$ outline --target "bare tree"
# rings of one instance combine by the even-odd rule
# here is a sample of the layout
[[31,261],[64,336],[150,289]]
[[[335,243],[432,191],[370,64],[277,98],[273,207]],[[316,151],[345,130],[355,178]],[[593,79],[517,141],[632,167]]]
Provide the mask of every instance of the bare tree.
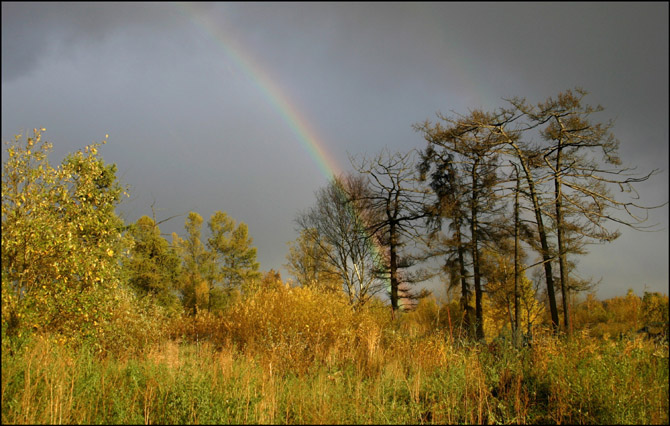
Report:
[[[551,262],[554,258],[554,251],[551,246],[545,221],[543,189],[543,185],[547,179],[542,166],[541,158],[542,152],[530,143],[522,139],[523,133],[535,128],[517,120],[524,115],[514,108],[498,110],[495,114],[481,115],[469,124],[479,128],[486,128],[499,135],[499,142],[507,148],[504,154],[509,159],[513,168],[522,170],[525,183],[525,190],[519,189],[531,203],[530,209],[535,219],[535,224],[537,232],[536,239],[528,239],[527,242],[541,255],[542,259],[540,263],[544,267],[547,293],[553,329],[557,332],[559,325],[559,319],[555,296],[554,279]],[[515,100],[511,102],[515,105],[521,102]]]
[[370,235],[376,239],[378,246],[384,248],[383,257],[385,261],[384,276],[390,280],[390,296],[393,319],[399,307],[401,291],[406,299],[411,297],[410,285],[423,281],[430,276],[424,271],[409,271],[419,260],[407,250],[407,243],[419,244],[422,235],[420,220],[428,215],[425,210],[427,191],[419,185],[415,162],[415,151],[391,154],[388,149],[384,149],[372,159],[363,158],[358,161],[350,157],[353,166],[366,178],[368,190],[359,194],[367,207],[376,213],[369,216],[366,228]]
[[[553,208],[546,213],[553,220],[557,244],[557,254],[560,273],[559,277],[563,308],[564,330],[569,334],[571,330],[569,309],[570,287],[568,254],[585,254],[584,245],[593,242],[611,242],[621,234],[618,230],[611,231],[607,226],[611,221],[638,229],[645,229],[642,225],[646,218],[637,214],[637,210],[645,211],[651,207],[643,206],[634,201],[621,201],[613,197],[610,187],[615,186],[627,192],[636,194],[633,184],[645,181],[657,171],[642,176],[630,174],[633,170],[622,166],[618,153],[619,142],[612,133],[613,122],[593,123],[590,116],[605,109],[600,106],[594,107],[583,104],[583,98],[588,94],[582,88],[560,92],[556,98],[549,98],[535,106],[529,106],[523,101],[513,103],[527,121],[527,128],[539,127],[541,137],[547,142],[542,151],[543,166],[553,182]],[[611,209],[625,212],[624,217],[610,215]],[[597,153],[601,155],[601,159],[596,158]]]
[[[552,263],[558,259],[560,289],[563,300],[564,329],[569,332],[569,294],[571,289],[576,290],[580,287],[579,280],[569,279],[569,272],[574,266],[566,256],[585,254],[585,244],[611,241],[618,237],[618,231],[611,231],[607,226],[613,222],[641,230],[649,228],[643,225],[647,216],[639,213],[659,206],[645,206],[638,203],[634,184],[645,181],[655,174],[655,170],[645,175],[634,174],[635,169],[623,167],[617,153],[619,143],[611,132],[612,122],[592,124],[589,115],[602,111],[602,107],[583,106],[582,99],[587,93],[579,88],[574,92],[568,91],[535,106],[528,105],[524,99],[514,98],[508,101],[512,107],[501,109],[492,114],[470,114],[468,125],[481,130],[486,129],[499,136],[498,141],[508,147],[504,155],[524,174],[525,189],[519,189],[530,202],[537,231],[537,241],[528,241],[542,256],[553,330],[559,330],[559,317],[556,299]],[[623,201],[612,195],[610,188],[619,188],[622,192],[632,194],[632,200]],[[541,145],[533,144],[534,136],[539,136],[546,142]],[[595,153],[601,153],[602,159],[596,158]],[[551,243],[554,238],[556,247]]]
[[343,289],[353,305],[362,305],[376,294],[384,290],[385,284],[379,277],[379,269],[382,264],[381,257],[374,240],[366,229],[366,225],[370,220],[371,211],[364,203],[366,187],[362,177],[343,175],[332,180],[328,186],[319,190],[316,195],[316,205],[299,215],[296,221],[301,230],[311,230],[314,244],[320,249],[320,253],[337,272]]

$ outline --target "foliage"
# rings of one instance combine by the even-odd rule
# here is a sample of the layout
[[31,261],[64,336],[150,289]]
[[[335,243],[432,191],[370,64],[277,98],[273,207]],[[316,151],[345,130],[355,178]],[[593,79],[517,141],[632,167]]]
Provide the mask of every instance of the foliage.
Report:
[[256,260],[256,248],[252,246],[253,240],[248,234],[248,226],[242,222],[236,226],[235,220],[231,218],[224,212],[217,211],[212,216],[208,224],[212,235],[207,241],[207,245],[215,260],[220,266],[216,272],[216,279],[222,283],[224,289],[244,289],[260,277],[259,264]]
[[341,284],[336,268],[328,261],[328,257],[332,255],[332,248],[318,242],[318,236],[315,229],[311,228],[309,229],[302,229],[298,238],[294,241],[289,243],[289,251],[287,255],[287,261],[286,268],[296,280],[298,285],[305,287],[318,287],[326,291],[336,291],[340,290]]
[[667,295],[663,295],[657,292],[645,292],[642,301],[642,314],[645,325],[650,325],[655,323],[659,323],[666,327],[668,326],[669,316],[669,308],[668,297]]
[[32,330],[62,333],[67,336],[81,335],[94,337],[98,335],[98,325],[106,321],[114,307],[107,303],[119,286],[119,260],[127,243],[121,232],[123,224],[114,211],[123,190],[116,180],[114,164],[106,165],[98,153],[99,144],[94,144],[67,156],[59,167],[53,168],[47,159],[53,145],[42,140],[42,130],[34,129],[34,135],[23,142],[19,134],[9,145],[3,166],[2,186],[2,335],[16,335]]
[[190,212],[185,223],[187,238],[182,239],[173,234],[173,245],[182,258],[181,276],[179,280],[179,288],[184,308],[194,315],[200,310],[207,310],[210,305],[210,290],[215,280],[215,270],[214,257],[206,248],[201,240],[202,217],[197,212]]
[[573,319],[576,329],[588,329],[591,335],[599,338],[604,337],[630,336],[636,333],[643,333],[648,336],[668,336],[668,296],[657,293],[645,292],[642,298],[636,295],[631,288],[625,297],[616,297],[602,301],[598,300],[593,293],[588,294],[585,300],[575,306],[573,313]]
[[[506,251],[501,252],[485,249],[482,252],[482,273],[487,279],[487,293],[485,298],[487,302],[487,314],[485,320],[488,335],[498,336],[504,328],[514,330],[514,307],[514,261]],[[538,299],[536,290],[531,281],[526,275],[525,270],[521,270],[519,274],[519,280],[518,284],[520,331],[528,333],[534,324],[539,323],[544,314],[544,308]]]
[[[311,319],[300,320],[298,307],[311,307],[310,298],[324,295],[310,291],[293,293],[298,304],[285,318],[278,309],[262,321],[261,308],[245,317],[246,326],[260,327],[260,331],[238,328],[242,341],[253,336],[267,338],[280,327],[292,337],[282,342],[274,334],[272,343],[257,342],[240,347],[228,343],[218,348],[206,341],[182,344],[167,339],[152,344],[150,349],[130,357],[96,358],[88,347],[74,349],[46,336],[34,337],[19,348],[2,344],[2,424],[22,423],[157,424],[280,424],[416,424],[502,423],[507,424],[668,424],[668,346],[647,339],[599,340],[578,332],[568,341],[548,335],[538,336],[531,347],[518,350],[502,342],[486,345],[475,343],[454,344],[434,332],[420,335],[380,332],[379,325],[390,332],[393,324],[378,324],[372,311],[358,318],[352,313],[346,324],[324,323],[321,331],[332,332],[326,340],[334,344],[325,356],[320,350],[327,348],[318,333],[296,334],[307,325],[316,325]],[[302,349],[301,344],[316,344],[317,356]],[[273,323],[291,318],[298,320],[296,325]],[[286,300],[286,294],[277,294],[273,301]],[[318,312],[310,311],[308,317],[319,320]],[[351,310],[344,299],[341,307]],[[356,338],[346,337],[346,329]]]
[[289,284],[285,284],[282,280],[280,272],[271,269],[265,273],[256,285],[256,291],[263,289],[267,289],[267,290],[279,288]]
[[[457,265],[454,269],[462,276],[462,300],[464,311],[469,305],[469,287],[465,273],[465,253],[469,254],[475,298],[475,338],[484,340],[483,296],[484,292],[482,281],[481,266],[482,248],[489,242],[499,239],[498,229],[502,227],[501,209],[504,205],[496,192],[502,181],[500,153],[505,139],[498,133],[489,128],[474,123],[493,121],[493,115],[479,110],[475,110],[465,117],[449,117],[438,115],[445,124],[437,123],[433,125],[427,121],[415,127],[428,143],[421,155],[420,171],[422,180],[430,179],[429,183],[435,199],[430,209],[433,220],[439,225],[442,220],[449,221],[456,236]],[[469,242],[465,242],[465,235],[469,236]],[[454,249],[449,245],[449,252]]]
[[212,235],[204,244],[201,239],[203,218],[197,212],[190,212],[185,223],[187,238],[183,239],[173,234],[173,245],[180,255],[183,263],[180,280],[180,290],[184,307],[193,315],[202,310],[221,312],[225,307],[235,292],[249,292],[260,275],[258,271],[259,264],[256,260],[256,248],[251,246],[252,240],[248,235],[248,227],[244,222],[236,226],[235,221],[224,212],[216,211],[207,223]]
[[344,175],[332,179],[326,187],[319,190],[316,195],[316,204],[307,211],[300,214],[296,220],[300,230],[309,232],[313,243],[318,246],[319,256],[324,258],[337,273],[344,291],[352,305],[362,306],[369,302],[378,293],[382,292],[388,285],[380,278],[380,271],[384,266],[381,255],[373,237],[366,229],[369,216],[375,214],[364,201],[368,190],[363,178],[351,175]]
[[128,257],[124,261],[124,266],[130,286],[136,290],[140,296],[147,296],[155,299],[158,304],[173,311],[178,309],[180,304],[175,292],[174,286],[180,274],[180,259],[175,251],[161,235],[158,225],[149,216],[143,216],[129,228],[128,234],[134,241]]
[[[586,254],[585,244],[609,242],[617,238],[620,232],[607,229],[610,224],[622,224],[635,229],[645,229],[646,211],[661,206],[645,206],[637,201],[636,185],[649,179],[657,170],[638,176],[634,168],[624,167],[618,153],[619,142],[611,132],[612,122],[597,123],[591,117],[604,109],[585,104],[583,100],[587,92],[579,88],[563,92],[534,106],[519,98],[507,99],[509,106],[490,112],[475,110],[467,114],[451,117],[437,116],[447,124],[425,122],[414,127],[422,133],[428,144],[422,155],[420,170],[423,178],[428,180],[437,199],[432,208],[434,218],[449,220],[453,236],[446,239],[450,273],[460,275],[464,311],[469,305],[469,293],[464,264],[465,252],[469,253],[475,293],[475,309],[478,322],[482,323],[480,275],[480,248],[500,239],[499,231],[509,228],[500,217],[492,214],[500,207],[509,207],[511,195],[515,195],[515,205],[533,213],[536,235],[526,234],[525,243],[542,257],[552,325],[558,332],[559,318],[556,291],[561,291],[563,306],[563,332],[571,333],[569,306],[570,293],[584,290],[583,283],[570,277],[574,264],[568,257]],[[516,190],[510,186],[512,173],[503,173],[504,169],[511,166],[514,170]],[[464,237],[466,226],[470,228],[468,242]],[[558,262],[558,277],[551,271]],[[523,199],[516,203],[517,195],[523,195]],[[481,339],[482,333],[478,326],[477,335]],[[535,143],[539,136],[543,143]]]
[[239,347],[272,359],[277,371],[287,368],[306,369],[314,360],[327,358],[331,350],[340,350],[348,344],[353,336],[350,328],[355,322],[354,312],[342,293],[325,293],[302,287],[290,288],[282,285],[272,288],[265,288],[252,295],[245,303],[237,304],[227,313],[223,327],[228,338]]

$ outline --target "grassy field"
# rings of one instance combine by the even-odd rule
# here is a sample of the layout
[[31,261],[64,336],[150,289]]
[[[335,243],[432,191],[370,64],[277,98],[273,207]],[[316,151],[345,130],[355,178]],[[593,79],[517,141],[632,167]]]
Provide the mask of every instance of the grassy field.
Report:
[[91,345],[67,345],[54,336],[35,335],[2,343],[2,423],[153,424],[271,423],[278,424],[470,423],[487,424],[668,424],[668,345],[636,336],[612,339],[592,338],[587,331],[578,332],[569,340],[538,334],[531,345],[518,350],[500,340],[485,344],[455,340],[445,331],[408,329],[406,320],[391,323],[376,314],[351,312],[339,318],[331,315],[336,306],[319,309],[319,300],[301,294],[302,303],[271,309],[272,297],[266,305],[258,303],[235,308],[228,319],[208,318],[192,327],[213,330],[208,336],[171,335],[137,350],[100,355]]

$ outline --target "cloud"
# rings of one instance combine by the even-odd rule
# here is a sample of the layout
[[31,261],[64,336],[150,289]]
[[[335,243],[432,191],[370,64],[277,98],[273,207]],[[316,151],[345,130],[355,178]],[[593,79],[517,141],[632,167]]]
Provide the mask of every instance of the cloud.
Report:
[[[464,113],[479,106],[487,111],[504,104],[502,97],[521,96],[533,104],[579,84],[590,92],[586,102],[607,108],[597,119],[616,118],[615,134],[621,141],[621,158],[644,171],[661,167],[664,172],[642,190],[645,202],[668,200],[668,5],[659,3],[553,3],[306,3],[218,2],[187,6],[176,3],[2,3],[2,126],[4,141],[22,129],[43,126],[56,150],[71,152],[109,133],[111,142],[104,149],[105,160],[117,163],[123,180],[132,186],[133,199],[121,206],[131,221],[146,213],[154,198],[165,217],[194,210],[206,218],[219,208],[249,225],[263,268],[281,269],[288,240],[294,238],[292,216],[312,204],[314,191],[326,182],[281,112],[246,69],[233,60],[225,45],[229,36],[243,57],[252,58],[314,132],[342,169],[348,169],[347,153],[373,155],[384,147],[395,150],[425,147],[420,135],[410,129],[412,124],[426,119],[435,120],[435,113]],[[627,250],[661,259],[653,282],[667,286],[667,230],[651,240],[649,234],[632,237],[627,232],[603,255],[595,246],[593,255],[607,260],[589,269],[584,258],[584,275],[605,276],[603,288],[622,279],[615,269],[629,261],[612,259]],[[184,232],[182,218],[165,223],[164,231]],[[656,211],[653,219],[668,227],[668,208]],[[194,18],[194,10],[208,18],[209,28]]]
[[80,46],[95,48],[111,36],[133,31],[153,32],[158,31],[166,32],[175,26],[175,14],[160,4],[142,3],[126,3],[122,4],[105,2],[93,3],[29,2],[2,2],[2,82],[9,82],[28,75],[40,66],[60,55],[67,55]]

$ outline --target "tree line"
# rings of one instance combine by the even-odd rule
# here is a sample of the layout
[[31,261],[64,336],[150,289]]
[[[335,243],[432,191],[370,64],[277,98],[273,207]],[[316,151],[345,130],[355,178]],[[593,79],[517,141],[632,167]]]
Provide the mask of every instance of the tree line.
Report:
[[[426,142],[424,149],[393,153],[386,149],[374,156],[350,158],[355,171],[337,177],[315,193],[315,204],[295,217],[299,237],[290,243],[286,266],[298,285],[330,292],[344,292],[353,307],[361,306],[380,295],[388,294],[392,317],[427,294],[412,286],[440,272],[450,290],[458,293],[461,321],[471,338],[484,339],[484,298],[488,298],[508,313],[512,330],[518,339],[523,321],[537,311],[537,289],[525,274],[532,268],[540,267],[553,330],[571,332],[570,295],[590,287],[575,274],[577,258],[587,252],[587,244],[612,242],[620,233],[609,229],[612,223],[644,230],[647,207],[632,197],[621,200],[612,188],[635,196],[635,187],[656,173],[639,174],[621,164],[611,122],[600,123],[593,118],[604,109],[584,104],[585,90],[575,88],[533,106],[521,98],[506,99],[507,107],[491,111],[475,110],[413,125]],[[83,330],[94,336],[97,324],[115,315],[119,292],[127,292],[174,313],[222,312],[233,301],[282,282],[278,272],[261,273],[247,225],[218,210],[208,220],[209,239],[202,236],[203,219],[196,211],[187,214],[184,237],[173,233],[171,243],[162,236],[154,213],[126,226],[114,211],[125,191],[116,179],[116,166],[103,163],[96,143],[68,156],[55,168],[47,160],[52,145],[42,140],[43,129],[36,129],[25,142],[19,134],[9,145],[2,175],[2,335],[27,327],[48,330]],[[427,265],[439,263],[439,272]]]
[[[302,285],[321,282],[320,276],[336,277],[354,303],[365,303],[374,293],[388,292],[394,314],[402,300],[412,299],[411,285],[432,276],[427,270],[414,267],[430,259],[439,259],[449,287],[460,291],[461,319],[473,338],[484,339],[484,295],[496,300],[508,309],[512,331],[518,336],[523,314],[527,314],[536,296],[525,273],[534,266],[541,267],[552,329],[568,333],[572,330],[569,302],[573,294],[590,288],[591,284],[576,275],[576,261],[587,252],[587,244],[613,242],[621,233],[609,227],[621,224],[634,229],[646,229],[647,210],[659,206],[646,206],[637,201],[635,186],[657,173],[637,174],[634,168],[623,166],[618,154],[619,143],[612,131],[613,121],[599,122],[594,117],[604,109],[585,104],[586,91],[576,88],[534,105],[521,98],[506,99],[507,106],[493,111],[476,110],[451,116],[439,114],[437,123],[427,121],[413,125],[427,143],[424,149],[398,153],[382,152],[371,158],[351,158],[356,172],[336,177],[327,187],[316,192],[316,205],[297,217],[300,239],[291,249],[288,268]],[[613,190],[632,195],[623,200]]]

